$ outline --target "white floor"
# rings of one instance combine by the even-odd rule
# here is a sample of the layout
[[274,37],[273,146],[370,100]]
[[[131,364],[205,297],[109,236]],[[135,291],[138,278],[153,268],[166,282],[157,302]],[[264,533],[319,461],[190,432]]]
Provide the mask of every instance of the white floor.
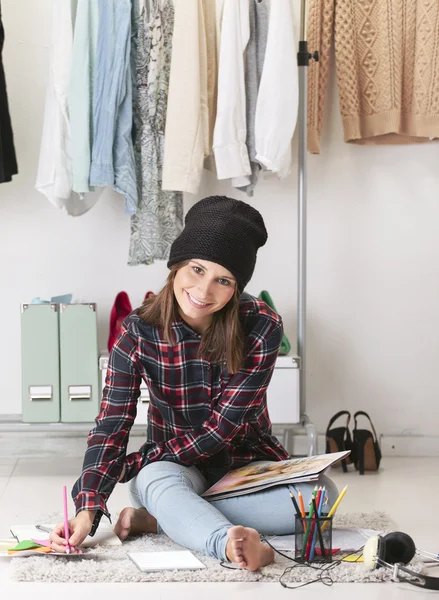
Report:
[[[400,529],[413,537],[418,547],[433,552],[439,552],[439,539],[437,525],[433,528],[431,524],[432,511],[423,511],[424,501],[434,510],[439,492],[439,458],[419,459],[388,458],[382,460],[382,468],[378,474],[370,474],[360,477],[357,472],[343,473],[335,469],[329,472],[340,488],[349,483],[348,492],[339,510],[345,512],[387,510]],[[13,459],[0,457],[0,538],[10,537],[9,528],[12,524],[29,523],[61,508],[63,484],[71,487],[80,472],[81,460],[72,458],[32,459]],[[177,593],[180,600],[188,598],[205,598],[208,593],[210,600],[222,599],[226,595],[231,600],[236,598],[261,600],[269,595],[273,599],[296,595],[311,597],[319,597],[355,600],[420,598],[435,593],[421,590],[407,584],[335,584],[331,587],[326,587],[319,583],[297,590],[286,590],[279,584],[263,584],[259,583],[243,584],[157,584],[149,583],[146,591],[155,599],[174,599]],[[0,559],[0,586],[2,598],[32,594],[33,600],[59,598],[60,594],[69,598],[81,593],[81,600],[95,600],[97,594],[105,594],[105,600],[119,599],[121,593],[128,591],[135,596],[145,595],[145,584],[31,584],[18,584],[10,581],[11,559]],[[127,490],[125,485],[118,485],[111,498],[109,505],[112,514],[127,505]],[[439,569],[430,572],[439,576]]]

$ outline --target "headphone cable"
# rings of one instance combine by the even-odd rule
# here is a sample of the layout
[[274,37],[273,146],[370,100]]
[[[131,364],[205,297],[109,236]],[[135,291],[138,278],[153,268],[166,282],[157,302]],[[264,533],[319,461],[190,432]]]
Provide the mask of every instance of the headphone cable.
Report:
[[[310,563],[305,563],[299,562],[294,558],[285,554],[274,547],[264,536],[260,536],[260,539],[272,548],[279,555],[296,564],[286,567],[280,577],[279,582],[284,588],[293,589],[304,587],[313,583],[320,582],[327,586],[332,586],[334,582],[332,578],[328,575],[326,573],[343,562],[346,557],[355,555],[362,551],[365,545],[363,545],[355,551],[338,560],[325,563],[321,566],[317,566]],[[319,575],[313,580],[295,586],[289,585],[282,580],[284,576],[290,573],[294,568],[306,567],[318,571]],[[221,560],[220,565],[225,568],[233,570],[245,570],[238,567],[233,567]],[[360,554],[353,563],[359,561],[363,555]]]

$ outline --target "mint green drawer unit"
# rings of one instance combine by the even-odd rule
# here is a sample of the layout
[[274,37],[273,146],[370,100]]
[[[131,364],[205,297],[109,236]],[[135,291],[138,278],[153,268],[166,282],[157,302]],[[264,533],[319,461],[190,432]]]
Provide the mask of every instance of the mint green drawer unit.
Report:
[[61,405],[61,421],[67,423],[87,422],[92,423],[98,414],[100,405],[100,397],[98,371],[98,353],[96,304],[60,304],[60,341]]
[[21,304],[22,392],[22,418],[24,423],[36,423],[59,422],[60,418],[60,382],[59,359],[59,335],[58,304]]

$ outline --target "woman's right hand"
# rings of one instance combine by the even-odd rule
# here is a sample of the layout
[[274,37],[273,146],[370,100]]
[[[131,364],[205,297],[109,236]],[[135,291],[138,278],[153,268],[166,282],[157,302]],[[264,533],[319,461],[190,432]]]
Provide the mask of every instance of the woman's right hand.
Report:
[[[68,521],[69,533],[69,542],[68,544],[71,552],[82,552],[77,549],[89,534],[91,530],[95,514],[95,511],[87,511],[83,510],[76,517]],[[56,552],[66,553],[67,547],[67,542],[64,533],[64,522],[57,524],[50,535],[51,545],[52,550]]]

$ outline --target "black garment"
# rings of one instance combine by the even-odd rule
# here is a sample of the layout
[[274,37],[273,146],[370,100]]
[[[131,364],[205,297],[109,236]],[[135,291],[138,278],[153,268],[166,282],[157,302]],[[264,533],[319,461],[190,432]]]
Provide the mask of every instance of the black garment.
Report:
[[184,230],[171,246],[170,257],[167,264],[169,268],[173,265],[183,261],[198,258],[216,263],[226,268],[236,277],[239,290],[243,290],[251,278],[255,267],[257,250],[267,242],[267,233],[262,216],[256,209],[244,202],[223,196],[212,196],[203,199],[194,205],[186,214]]
[[0,183],[11,181],[13,175],[18,173],[11,123],[9,112],[5,76],[2,59],[2,53],[4,41],[4,30],[1,18],[1,5],[0,7]]

